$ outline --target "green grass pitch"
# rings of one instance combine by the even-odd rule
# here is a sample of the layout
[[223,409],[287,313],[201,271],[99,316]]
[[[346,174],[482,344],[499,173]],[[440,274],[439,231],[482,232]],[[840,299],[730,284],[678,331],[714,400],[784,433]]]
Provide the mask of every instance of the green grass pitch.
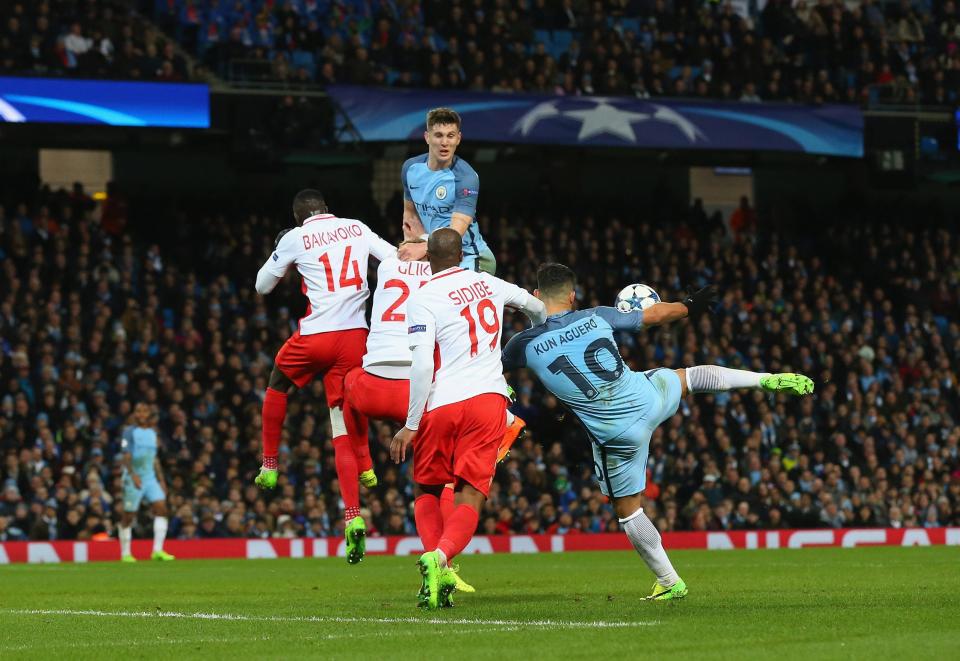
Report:
[[354,568],[341,559],[186,561],[165,563],[8,566],[0,568],[0,658],[185,658],[506,659],[745,658],[958,658],[960,644],[960,548],[934,547],[733,551],[677,551],[671,556],[690,589],[689,598],[675,604],[642,601],[654,581],[636,554],[623,552],[476,556],[462,557],[462,575],[477,587],[476,595],[456,595],[456,608],[427,614],[414,607],[419,578],[412,558],[370,557]]

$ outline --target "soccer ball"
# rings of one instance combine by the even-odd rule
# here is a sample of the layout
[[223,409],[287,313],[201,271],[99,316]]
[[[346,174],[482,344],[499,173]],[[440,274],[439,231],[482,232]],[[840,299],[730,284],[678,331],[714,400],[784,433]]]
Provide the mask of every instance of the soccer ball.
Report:
[[628,313],[637,310],[643,310],[661,301],[659,295],[650,287],[644,284],[632,284],[623,288],[617,296],[615,306],[617,310],[623,313]]

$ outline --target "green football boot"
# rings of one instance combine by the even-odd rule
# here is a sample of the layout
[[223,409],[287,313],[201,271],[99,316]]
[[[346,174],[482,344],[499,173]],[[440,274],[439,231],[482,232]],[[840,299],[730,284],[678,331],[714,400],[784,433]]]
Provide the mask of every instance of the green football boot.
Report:
[[660,585],[659,583],[655,583],[653,587],[652,594],[647,598],[648,600],[661,601],[681,599],[687,596],[688,592],[687,586],[682,579],[678,579],[677,583],[668,588]]
[[378,483],[378,479],[373,469],[371,469],[361,473],[359,476],[359,480],[360,484],[367,488],[371,488],[376,487]]
[[800,396],[810,394],[814,391],[814,382],[805,375],[793,373],[780,373],[767,376],[761,378],[760,383],[762,389],[772,392],[785,392],[793,395]]
[[421,586],[418,596],[418,606],[433,610],[440,608],[440,577],[442,570],[439,564],[439,557],[436,551],[424,552],[417,562],[422,578]]
[[349,521],[345,529],[346,549],[347,562],[350,564],[356,564],[362,561],[365,554],[365,543],[366,531],[365,522],[362,517],[358,516]]
[[463,580],[459,575],[459,566],[448,566],[448,570],[454,579],[456,586],[456,590],[465,593],[475,593],[476,591],[474,587]]
[[459,577],[449,567],[441,569],[439,580],[439,588],[440,592],[438,600],[439,607],[444,608],[449,608],[454,606],[452,595],[458,588]]
[[138,561],[137,560],[134,556],[130,555],[123,555],[121,558],[121,562],[126,563],[135,563]]
[[174,561],[176,557],[162,550],[159,551],[154,551],[151,555],[151,559],[157,561]]
[[262,489],[269,489],[271,490],[275,488],[278,480],[278,470],[274,469],[269,469],[261,467],[259,474],[255,479],[255,484]]

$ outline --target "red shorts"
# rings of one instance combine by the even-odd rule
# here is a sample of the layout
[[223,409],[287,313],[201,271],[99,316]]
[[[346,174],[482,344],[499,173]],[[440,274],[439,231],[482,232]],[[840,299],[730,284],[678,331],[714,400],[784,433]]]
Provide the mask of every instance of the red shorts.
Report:
[[282,373],[301,389],[317,375],[322,374],[328,407],[340,407],[343,400],[345,375],[352,369],[361,364],[364,353],[368,331],[362,328],[305,335],[301,335],[299,330],[284,343],[275,359],[275,363]]
[[441,485],[453,482],[467,482],[486,496],[495,471],[496,455],[506,429],[506,398],[501,394],[485,393],[463,401],[443,406],[425,413],[413,442],[414,456],[414,481],[423,485]]
[[409,394],[409,379],[389,379],[377,376],[365,371],[361,366],[349,371],[344,381],[346,400],[345,408],[348,406],[364,416],[369,418],[404,423],[407,417]]

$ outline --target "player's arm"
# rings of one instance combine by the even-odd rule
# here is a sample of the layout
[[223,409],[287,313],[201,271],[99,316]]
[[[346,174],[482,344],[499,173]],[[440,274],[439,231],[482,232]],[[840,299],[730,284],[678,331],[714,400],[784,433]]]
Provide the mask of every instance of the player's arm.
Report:
[[415,295],[408,303],[407,311],[409,344],[412,351],[412,359],[410,371],[410,383],[407,418],[404,427],[395,435],[390,448],[391,457],[396,464],[405,460],[407,451],[417,431],[428,400],[434,372],[434,349],[436,338],[436,322],[432,313],[418,301]]
[[161,461],[160,463],[159,457],[154,457],[154,468],[158,483],[165,492],[167,491]]
[[479,191],[479,177],[473,169],[464,165],[463,170],[458,172],[455,181],[456,191],[450,226],[463,236],[468,230],[476,215],[476,210]]
[[285,229],[278,234],[275,240],[274,252],[270,256],[258,272],[255,285],[257,293],[261,295],[268,295],[283,278],[290,265],[295,262],[298,253],[297,246],[299,232],[293,232],[289,229]]
[[500,280],[502,287],[506,290],[505,305],[506,307],[523,311],[530,320],[533,325],[538,325],[543,323],[546,319],[546,309],[544,303],[521,287]]
[[137,489],[141,489],[142,481],[139,475],[134,471],[132,463],[132,446],[133,444],[132,429],[128,429],[123,432],[121,443],[121,447],[122,457],[121,462]]
[[410,190],[407,176],[409,168],[416,159],[410,159],[404,162],[401,171],[401,180],[403,191],[403,198],[404,202],[402,220],[402,227],[404,240],[407,241],[424,238],[427,232],[423,225],[412,198]]
[[511,338],[503,348],[501,358],[503,369],[506,372],[521,368],[526,367],[526,361],[525,350],[527,343],[523,339],[523,334],[519,333]]
[[369,253],[381,262],[391,258],[396,258],[398,254],[397,248],[386,241],[368,227],[364,225],[365,230],[369,233],[370,240],[369,245]]
[[[403,236],[405,241],[413,241],[423,239],[427,233],[425,228],[422,223],[413,200],[405,197],[404,202],[402,221]],[[405,195],[407,195],[406,184],[405,185]]]
[[663,302],[657,303],[644,310],[637,310],[627,313],[622,313],[611,307],[599,307],[595,309],[597,314],[605,319],[615,331],[637,331],[646,326],[654,326],[666,324],[688,317],[695,317],[710,309],[718,301],[718,293],[715,285],[710,285],[688,295],[681,302],[667,303]]

